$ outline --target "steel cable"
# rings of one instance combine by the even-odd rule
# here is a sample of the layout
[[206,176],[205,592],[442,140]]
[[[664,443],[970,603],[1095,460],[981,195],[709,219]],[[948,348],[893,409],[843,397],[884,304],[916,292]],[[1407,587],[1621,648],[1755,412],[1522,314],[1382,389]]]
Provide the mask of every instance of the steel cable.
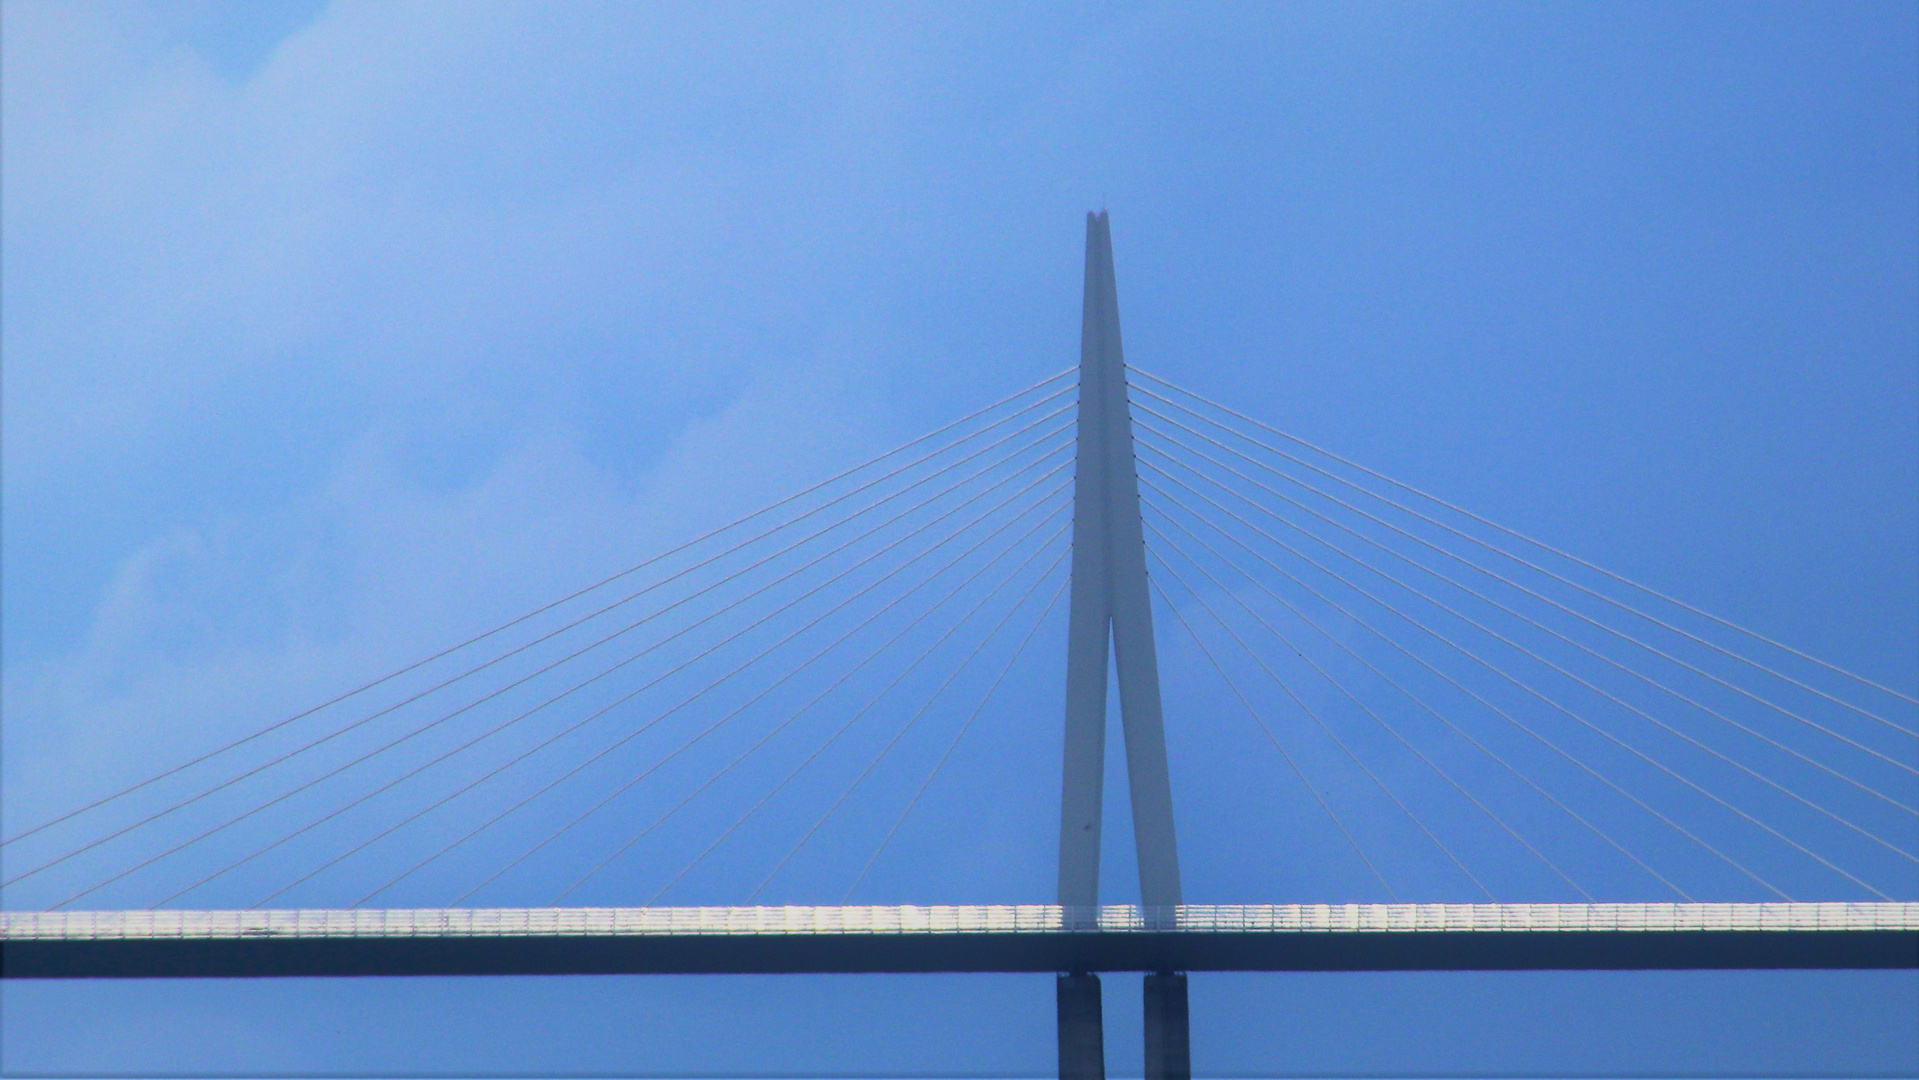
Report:
[[[1341,576],[1169,474],[1148,463],[1155,473],[1218,509],[1257,534],[1318,569],[1329,577],[1372,601],[1399,618],[1578,723],[1586,723],[1565,707],[1372,594]],[[1524,731],[1702,848],[1777,895],[1789,900],[1785,894],[1692,832],[1632,794],[1579,759],[1512,718],[1502,710],[1500,714],[1513,722]],[[1178,501],[1142,477],[1142,481],[1162,497],[1178,505]]]
[[[1071,367],[946,425],[746,515],[462,641],[168,769],[0,841],[0,848],[67,821],[227,752],[489,638],[735,528],[755,518],[815,492],[1030,393],[1076,370]],[[1050,395],[874,481],[879,482],[954,447],[1007,420],[1075,388],[1069,387]],[[735,546],[723,555],[736,551],[866,488],[871,483]],[[662,580],[661,585],[688,572],[691,568]]]
[[[1692,899],[1612,837],[1424,701],[1316,621],[1210,545],[1162,507],[1142,499],[1164,519],[1249,580],[1255,586],[1366,667],[1402,695],[1598,837],[1687,901]],[[1231,533],[1209,522],[1209,527],[1369,633],[1529,735],[1534,734],[1502,710],[1407,649],[1341,605],[1282,568]],[[1175,500],[1170,500],[1191,516],[1192,511]],[[1547,747],[1559,749],[1548,742]]]
[[[207,876],[158,902],[163,905],[203,885],[290,840],[411,778],[494,735],[499,733],[636,661],[705,624],[759,596],[853,546],[955,491],[1045,441],[1050,434],[1016,450],[995,462],[896,514],[885,521],[815,557],[806,563],[762,585],[688,625],[632,654],[584,680],[577,683],[483,732],[428,762],[367,793],[324,816],[296,830]],[[453,712],[444,716],[398,740],[394,741],[350,761],[344,765],[289,792],[283,798],[304,790],[434,726],[462,713],[485,701],[498,696],[562,664],[614,639],[734,578],[758,568],[773,559],[780,557],[821,534],[816,533],[733,573],[727,578],[661,609],[531,674]],[[548,745],[581,726],[577,724],[565,729],[516,758],[515,762]],[[866,564],[862,561],[834,576],[827,584],[843,579],[847,574]],[[1010,475],[1007,480],[1017,477],[1024,469],[1033,467],[1046,459],[1049,453]],[[787,609],[781,608],[751,624],[747,629],[754,629],[776,613]],[[683,669],[687,663],[668,672],[662,679]],[[862,513],[888,500],[882,500],[858,512]],[[829,532],[843,522],[828,527]],[[891,550],[890,546],[881,549],[880,553]],[[656,684],[661,679],[657,679],[644,689]],[[993,490],[996,484],[980,492]],[[254,810],[265,809],[264,804]]]
[[[349,856],[392,833],[405,825],[471,789],[479,783],[498,775],[507,768],[529,757],[583,726],[603,713],[603,710],[563,729],[511,759],[505,763],[439,801],[410,816],[358,846],[317,869],[305,877],[285,888],[289,889]],[[390,788],[472,744],[470,742],[457,748],[366,795],[293,833],[288,835],[209,876],[183,889],[160,901],[156,906],[163,905],[201,886],[302,833],[338,815],[381,792]],[[508,722],[513,723],[530,715],[531,710]],[[284,889],[261,901],[262,904],[287,890]],[[496,728],[488,732],[489,735],[500,729]],[[549,701],[535,708],[543,708]]]
[[[1352,562],[1460,620],[1580,686],[1744,772],[1895,852],[1905,853],[1828,810],[1678,730],[1602,688],[1412,586],[1384,572],[1307,531],[1215,479],[1206,479]],[[1764,831],[1863,888],[1889,901],[1889,896],[1747,812],[1584,718],[1575,717],[1580,723]]]
[[[772,789],[737,819],[703,850],[659,888],[648,902],[649,907],[701,863],[823,754],[958,632],[1010,583],[1015,579],[1066,530],[1063,525],[988,592],[967,612],[840,727],[810,755],[794,768]],[[1060,558],[1056,560],[1035,582],[1034,588],[1057,568]],[[1000,628],[996,627],[986,635],[990,637]],[[943,688],[933,694],[936,700]]]
[[961,741],[990,702],[1007,675],[1013,668],[1066,591],[1071,576],[1063,580],[1051,599],[1008,660],[973,711],[962,724],[933,768],[891,826],[880,844],[840,901],[843,906],[849,903],[852,897],[951,757]]
[[1149,577],[1151,587],[1221,677],[1223,681],[1282,757],[1368,870],[1378,880],[1393,902],[1398,902],[1398,895],[1314,785],[1309,781],[1292,756],[1279,741],[1265,721],[1181,611],[1174,605],[1161,586]]
[[[1692,698],[1542,624],[1453,579],[1377,542],[1334,518],[1297,501],[1209,455],[1143,423],[1142,429],[1214,464],[1279,499],[1487,603],[1491,604],[1714,718],[1911,813],[1918,812],[1812,758],[1742,724]],[[1170,420],[1186,431],[1325,498],[1521,592],[1750,699],[1774,711],[1918,777],[1918,769],[1860,743],[1777,704],[1753,694],[1650,645],[1622,633],[1499,574],[1476,565],[1394,525],[1267,466],[1256,459]],[[1160,448],[1152,447],[1172,460],[1179,460]]]
[[[666,611],[671,610],[701,594],[697,592],[691,596],[683,598],[679,601],[634,623],[630,624],[625,628],[601,639],[561,659],[550,664],[534,673],[495,691],[478,700],[442,716],[396,739],[392,740],[341,765],[317,777],[311,779],[263,803],[257,805],[245,812],[229,819],[220,825],[201,833],[107,879],[99,882],[78,894],[69,897],[54,907],[60,907],[130,874],[153,864],[199,841],[217,833],[234,824],[283,801],[322,782],[372,758],[373,757],[407,741],[469,710],[479,704],[498,696],[506,691],[525,683],[586,652],[620,636]],[[843,543],[799,568],[761,587],[699,620],[648,647],[592,677],[572,687],[531,710],[507,722],[502,728],[521,719],[546,705],[565,697],[591,683],[617,670],[690,631],[748,600],[764,592],[768,589],[782,582],[840,552],[863,539],[867,538],[925,507],[934,503],[960,489],[970,482],[1015,459],[1019,456],[1058,434],[1066,428],[1062,427],[1039,437],[1002,457],[942,490],[903,511],[897,513],[886,521],[870,529],[866,532]],[[232,785],[242,779],[259,772],[301,751],[296,750],[246,773],[239,777],[233,778],[214,788],[199,794],[140,820],[115,832],[69,852],[51,861],[42,864],[11,879],[4,883],[0,883],[0,887],[9,886],[59,864],[120,836],[124,835],[140,827],[197,801],[216,791]],[[1055,448],[1041,456],[1033,462],[1023,466],[1005,478],[989,486],[959,505],[963,507],[987,493],[1018,477],[1025,470],[1031,468],[1057,452],[1059,448]],[[744,569],[738,573],[749,572],[763,564],[768,560],[793,549],[797,543],[783,550],[765,558]],[[881,549],[866,560],[856,564],[847,570],[856,569],[872,558],[909,538],[917,533],[911,533],[890,545]],[[833,581],[837,581],[842,574],[815,588],[813,592],[817,591]],[[962,461],[979,456],[977,452]],[[831,531],[836,525],[823,531]],[[941,473],[949,470],[942,468]],[[807,541],[801,540],[799,544]],[[677,667],[674,671],[681,670]],[[487,737],[483,734],[480,738]],[[813,594],[809,591],[808,596]],[[755,622],[754,626],[760,625]]]
[[[427,858],[355,902],[352,906],[358,907],[367,900],[402,880],[488,828],[493,824],[526,805],[534,799],[556,787],[564,781],[619,747],[705,694],[716,686],[756,663],[832,615],[848,606],[855,600],[864,595],[947,543],[955,537],[964,533],[1005,506],[1016,500],[1049,477],[1063,469],[1064,464],[1051,470],[1006,500],[982,514],[960,530],[940,540],[900,566],[856,592],[797,630],[789,634],[765,650],[730,671],[691,696],[684,699],[610,746],[605,748],[537,791],[521,800]],[[901,538],[901,542],[928,529],[967,504],[962,504]],[[579,821],[584,819],[584,815],[540,843],[539,848],[566,831]],[[629,695],[612,704],[617,706],[634,695]],[[787,676],[782,677],[782,681],[795,672],[789,671]]]
[[1161,567],[1240,647],[1334,743],[1435,847],[1464,874],[1489,901],[1496,903],[1497,899],[1484,884],[1458,857],[1347,745],[1325,722],[1266,662],[1225,620],[1222,616],[1163,559],[1158,559]]
[[[1310,667],[1321,678],[1357,707],[1463,797],[1470,802],[1544,865],[1590,902],[1594,900],[1590,894],[1497,814],[1415,746],[1342,683],[1329,673],[1209,571],[1154,524],[1147,522],[1147,527],[1155,537],[1180,556],[1218,590],[1236,603],[1282,645]],[[1174,573],[1162,556],[1156,555],[1169,572]]]
[[[547,906],[554,906],[632,848],[636,844],[841,686],[860,670],[899,641],[1042,527],[1061,513],[1061,508],[1047,515],[1013,543],[982,565],[971,575],[903,627],[891,638],[868,655],[759,739],[725,766],[556,896]],[[978,611],[977,606],[916,659],[892,682],[844,724],[801,765],[801,770],[829,747],[920,663]],[[788,782],[783,781],[721,836],[722,841]],[[1030,556],[1010,573],[1007,580],[1014,577],[1064,530],[1063,526]],[[987,594],[988,599],[1004,587],[1004,581]]]
[[[1538,540],[1276,428],[1129,364],[1128,369],[1193,399],[1356,470],[1539,549],[1829,671],[1910,704],[1919,705],[1918,698],[1866,678],[1770,638]],[[1303,466],[1344,483],[1489,550],[1534,569],[1576,589],[1774,677],[1885,723],[1890,722],[1720,645],[1695,636],[1682,629],[1492,545],[1412,510],[1309,463],[1300,462]],[[1243,438],[1291,460],[1299,460],[1241,434]],[[1176,407],[1185,408],[1142,387],[1141,391]],[[1896,729],[1919,738],[1919,733],[1891,724]]]
[[[1070,551],[1070,547],[1044,573],[1040,575],[993,629],[983,636],[974,648],[936,689],[835,801],[747,898],[749,905],[810,841],[843,804],[944,694],[1023,604],[1058,567]],[[650,903],[654,903],[680,879],[676,877],[655,893]]]
[[[334,731],[281,754],[257,766],[152,813],[108,834],[0,883],[0,888],[5,888],[67,861],[76,856],[138,829],[263,772],[407,705],[419,700],[492,664],[516,654],[617,607],[672,579],[668,578],[588,615],[572,624],[563,627],[469,671],[396,703],[392,704]],[[772,560],[848,522],[904,493],[977,457],[1029,431],[1066,410],[1062,408],[1003,438],[985,446],[966,456],[863,508],[848,517],[812,534],[737,571],[667,606],[548,665],[529,675],[447,714],[401,739],[354,759],[342,768],[349,767],[404,741],[421,732],[464,713],[474,707],[553,669],[637,628],[658,617],[698,598],[710,590],[755,570]],[[1001,465],[1064,431],[1069,424],[1046,433],[1001,457],[992,464],[949,486],[936,495],[916,505],[913,509],[917,509],[955,490],[971,480]],[[311,786],[315,780],[287,794],[292,794]],[[743,600],[765,591],[763,587]],[[901,515],[897,515],[886,524],[898,520]],[[802,570],[818,563],[817,559]],[[740,601],[721,610],[728,610]],[[842,544],[834,553],[848,545]],[[871,535],[871,530],[860,538]],[[724,552],[715,559],[731,552]]]
[[[1675,736],[1693,745],[1793,799],[1803,804],[1867,839],[1918,865],[1919,858],[1899,848],[1873,833],[1765,775],[1686,734],[1587,681],[1523,648],[1449,607],[1324,539],[1304,529],[1227,485],[1223,484],[1159,448],[1143,444],[1175,463],[1242,499],[1283,524],[1373,573],[1380,576],[1503,642],[1591,690]],[[1300,508],[1356,536],[1367,543],[1452,586],[1511,616],[1539,629],[1565,643],[1636,677],[1686,704],[1693,706],[1706,714],[1756,738],[1869,794],[1910,815],[1919,816],[1919,812],[1859,781],[1835,770],[1771,739],[1693,700],[1685,695],[1664,686],[1573,640],[1495,600],[1448,577],[1409,559],[1348,528],[1305,507]],[[1227,466],[1221,466],[1282,499],[1286,497],[1268,489]],[[1202,453],[1201,457],[1213,460]]]

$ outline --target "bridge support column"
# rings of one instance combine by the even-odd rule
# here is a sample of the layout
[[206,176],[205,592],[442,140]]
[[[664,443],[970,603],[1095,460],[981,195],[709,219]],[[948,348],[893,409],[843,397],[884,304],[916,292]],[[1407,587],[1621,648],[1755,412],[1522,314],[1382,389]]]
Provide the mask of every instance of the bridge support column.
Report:
[[1144,981],[1144,1080],[1191,1080],[1190,1043],[1188,1012],[1187,977],[1184,973],[1157,973],[1146,975]]
[[1098,975],[1090,973],[1060,974],[1057,978],[1059,1073],[1061,1080],[1105,1080],[1101,986]]

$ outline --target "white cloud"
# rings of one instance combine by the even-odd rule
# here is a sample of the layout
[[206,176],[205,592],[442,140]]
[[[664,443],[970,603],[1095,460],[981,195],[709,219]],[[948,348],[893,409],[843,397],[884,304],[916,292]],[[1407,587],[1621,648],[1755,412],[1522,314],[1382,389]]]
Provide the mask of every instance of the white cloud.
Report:
[[[250,79],[231,85],[153,25],[68,6],[8,5],[6,477],[12,514],[126,475],[199,492],[212,509],[169,510],[132,524],[80,642],[8,663],[7,809],[16,823],[135,778],[192,748],[214,744],[546,599],[876,450],[887,436],[852,351],[817,359],[806,340],[769,337],[809,302],[787,267],[755,274],[752,254],[808,241],[754,215],[746,189],[779,181],[775,161],[742,172],[740,159],[779,128],[754,112],[832,108],[832,99],[779,102],[791,65],[772,30],[635,12],[637,26],[573,26],[515,7],[337,4],[282,45]],[[312,463],[303,470],[263,466],[254,490],[222,490],[234,462],[280,454]],[[637,95],[598,128],[565,123],[603,95]],[[16,575],[38,558],[56,570],[59,552],[12,550]],[[746,139],[722,151],[711,129]],[[598,385],[610,366],[623,385]]]
[[806,394],[761,382],[719,414],[695,424],[636,486],[608,474],[552,429],[531,429],[470,483],[435,491],[410,480],[377,434],[358,441],[322,487],[277,512],[170,531],[121,562],[96,610],[85,648],[44,662],[13,665],[8,684],[7,810],[12,830],[139,779],[160,767],[237,737],[604,576],[776,498],[871,449],[872,433],[854,402],[815,383]]

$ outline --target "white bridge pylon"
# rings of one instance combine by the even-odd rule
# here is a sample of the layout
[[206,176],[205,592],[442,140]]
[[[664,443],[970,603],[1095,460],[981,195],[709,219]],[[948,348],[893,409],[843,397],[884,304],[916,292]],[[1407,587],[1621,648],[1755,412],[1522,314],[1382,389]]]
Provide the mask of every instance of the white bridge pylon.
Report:
[[1091,908],[1098,904],[1109,643],[1115,659],[1142,901],[1146,908],[1170,908],[1183,903],[1147,575],[1131,417],[1127,396],[1109,221],[1104,211],[1088,215],[1077,433],[1058,897],[1061,906]]
[[[1098,911],[1109,648],[1115,661],[1142,901],[1147,913],[1171,913],[1183,902],[1146,563],[1131,415],[1128,400],[1109,219],[1104,210],[1087,215],[1066,686],[1058,896],[1064,911]],[[1057,990],[1060,1077],[1104,1080],[1101,990],[1097,975],[1085,972],[1061,973]],[[1190,1077],[1187,990],[1183,973],[1148,973],[1144,990],[1145,1074],[1153,1078]]]

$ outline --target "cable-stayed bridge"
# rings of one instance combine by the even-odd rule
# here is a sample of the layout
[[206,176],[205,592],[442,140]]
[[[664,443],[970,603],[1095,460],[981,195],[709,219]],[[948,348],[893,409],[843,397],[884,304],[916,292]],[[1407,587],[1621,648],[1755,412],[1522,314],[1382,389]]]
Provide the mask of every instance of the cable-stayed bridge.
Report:
[[[1108,223],[1089,217],[1081,363],[782,501],[364,685],[4,837],[0,957],[6,977],[589,972],[1055,971],[1062,1075],[1103,1075],[1099,971],[1145,971],[1148,1075],[1187,1074],[1186,971],[1919,966],[1919,701],[1591,564],[1263,423],[1256,403],[1212,401],[1124,362]],[[1058,751],[1058,820],[1024,822],[1058,843],[1056,886],[1000,904],[933,904],[902,853],[961,840],[972,818],[1008,812],[994,779],[1032,771],[995,751],[1038,729]],[[1294,896],[1234,894],[1240,882],[1204,882],[1208,903],[1189,903],[1175,808],[1244,787],[1258,797],[1228,849],[1302,868]],[[1101,896],[1109,701],[1116,690],[1140,903]],[[1195,774],[1168,750],[1230,739],[1229,775]],[[721,881],[733,906],[674,906]]]

